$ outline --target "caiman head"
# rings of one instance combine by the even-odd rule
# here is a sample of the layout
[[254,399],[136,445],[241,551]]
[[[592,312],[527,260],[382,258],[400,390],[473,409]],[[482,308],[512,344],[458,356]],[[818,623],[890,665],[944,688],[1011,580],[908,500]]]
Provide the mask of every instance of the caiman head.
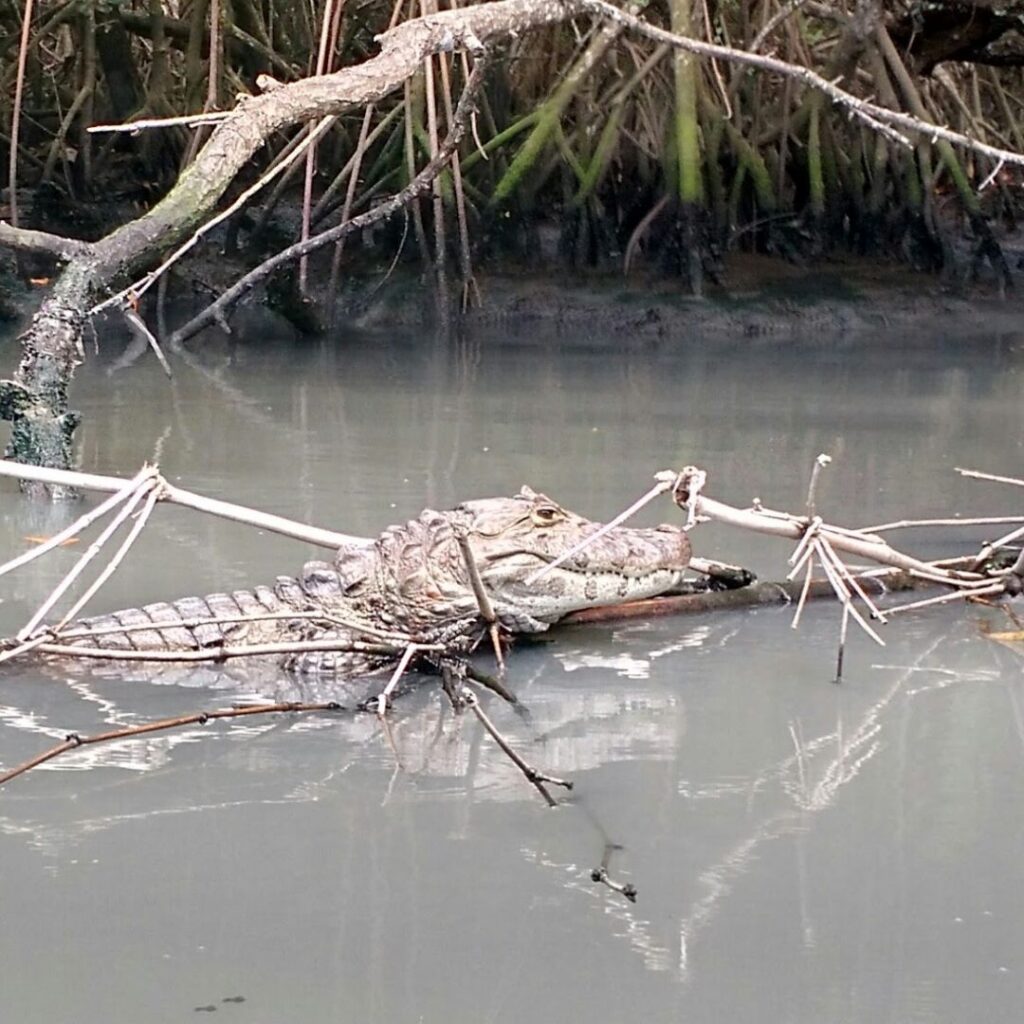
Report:
[[539,631],[575,610],[654,596],[678,585],[691,557],[687,534],[671,525],[650,529],[614,528],[537,579],[539,572],[602,527],[568,510],[526,486],[515,496],[468,501],[447,512],[426,511],[406,525],[388,529],[371,547],[340,553],[337,567],[351,599],[387,627],[429,637],[478,616],[479,608],[457,532],[465,538],[489,599],[502,625],[513,633]]

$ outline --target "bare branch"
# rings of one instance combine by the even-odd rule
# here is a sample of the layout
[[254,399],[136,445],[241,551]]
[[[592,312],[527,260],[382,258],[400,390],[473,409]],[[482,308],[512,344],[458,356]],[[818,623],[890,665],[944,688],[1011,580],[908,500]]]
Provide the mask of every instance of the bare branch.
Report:
[[957,473],[965,477],[987,481],[1004,483],[1016,486],[1024,487],[1024,479],[1010,477],[990,474],[978,471],[955,467]]
[[0,245],[16,251],[28,253],[45,253],[61,260],[68,260],[74,257],[88,254],[91,248],[91,243],[52,234],[46,232],[13,226],[5,221],[0,220]]
[[355,232],[387,219],[430,189],[434,181],[451,159],[464,135],[486,72],[487,60],[481,57],[477,61],[460,99],[448,135],[433,158],[402,190],[372,209],[337,226],[289,246],[245,275],[200,313],[173,334],[171,343],[178,345],[212,322],[222,322],[226,312],[249,291],[278,268],[327,245],[335,243]]
[[[339,533],[217,499],[209,498],[175,486],[163,479],[159,500],[181,505],[321,546],[334,549],[345,546],[362,546],[372,543],[372,539]],[[118,493],[130,483],[122,478],[81,473],[0,460],[0,475],[100,491]],[[84,526],[79,526],[73,530],[69,527],[50,541],[0,568],[1,573],[36,557],[80,531]],[[97,509],[89,514],[89,522],[100,513]]]
[[310,704],[293,702],[261,706],[225,708],[179,716],[89,736],[82,736],[76,733],[69,733],[64,741],[0,775],[0,786],[11,780],[63,754],[83,746],[126,739],[194,724],[205,724],[210,721],[268,714],[331,711],[346,711],[345,707],[336,702]]

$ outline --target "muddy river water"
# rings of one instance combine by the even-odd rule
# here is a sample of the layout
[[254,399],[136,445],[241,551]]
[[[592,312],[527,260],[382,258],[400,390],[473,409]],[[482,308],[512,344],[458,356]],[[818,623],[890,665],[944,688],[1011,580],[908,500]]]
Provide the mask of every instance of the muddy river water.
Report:
[[[885,648],[852,636],[842,686],[832,684],[839,611],[821,602],[793,629],[781,608],[560,629],[512,653],[509,680],[530,711],[522,719],[491,699],[489,713],[532,762],[575,781],[573,797],[549,811],[471,717],[455,718],[429,680],[395,708],[393,750],[372,715],[307,716],[214,724],[78,751],[0,789],[0,1018],[6,1021],[159,1024],[212,1015],[224,1024],[296,1022],[629,1021],[725,1024],[1020,1021],[1024,1000],[1024,683],[1021,654],[982,635],[983,623],[1011,629],[995,611],[947,607],[908,613],[885,628]],[[210,341],[168,383],[152,357],[122,359],[123,340],[106,336],[77,378],[82,468],[129,475],[147,458],[192,489],[360,535],[465,498],[508,493],[527,483],[592,518],[608,518],[648,488],[653,471],[695,462],[708,470],[710,495],[800,509],[815,454],[832,454],[818,497],[824,515],[853,526],[912,516],[1020,513],[1020,490],[958,478],[956,465],[1020,476],[1024,463],[1024,334],[948,338],[901,333],[788,339],[611,338],[528,325],[443,341],[422,333],[344,333],[323,342],[290,343],[261,323],[229,345]],[[50,676],[18,663],[0,669],[0,766],[9,767],[64,737],[231,704],[247,686],[212,688],[180,675],[164,686],[97,668]],[[315,549],[180,509],[159,508],[132,555],[96,600],[96,610],[259,582],[296,569]],[[0,580],[0,634],[13,633],[78,555],[70,548]],[[786,574],[787,544],[709,524],[693,532],[697,553],[743,563],[767,578]],[[0,482],[0,560],[71,521],[81,508],[33,506]],[[996,531],[922,529],[893,537],[926,557],[966,552]],[[638,888],[636,905],[589,879],[611,843],[611,875]],[[637,521],[680,521],[667,500]]]

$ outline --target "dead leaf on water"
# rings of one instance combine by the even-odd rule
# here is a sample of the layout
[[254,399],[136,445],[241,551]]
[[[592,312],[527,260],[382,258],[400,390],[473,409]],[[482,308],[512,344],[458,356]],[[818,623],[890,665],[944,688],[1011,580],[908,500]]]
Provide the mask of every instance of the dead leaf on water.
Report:
[[[31,535],[27,535],[23,538],[26,542],[34,544],[42,544],[47,542],[51,539],[45,536]],[[70,546],[79,542],[79,538],[73,537],[61,542],[59,546]]]
[[986,630],[982,630],[982,634],[989,639],[1001,644],[1019,654],[1024,654],[1024,630],[1004,631],[999,632]]

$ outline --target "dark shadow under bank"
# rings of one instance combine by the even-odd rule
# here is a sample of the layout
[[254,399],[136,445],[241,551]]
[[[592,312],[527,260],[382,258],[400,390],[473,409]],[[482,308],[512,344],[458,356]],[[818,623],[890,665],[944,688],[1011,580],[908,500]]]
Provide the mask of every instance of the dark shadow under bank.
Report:
[[[605,334],[619,332],[640,339],[683,334],[725,338],[855,332],[906,326],[917,332],[1024,332],[1024,289],[1018,288],[1003,298],[990,286],[951,287],[938,277],[871,260],[824,262],[815,267],[801,267],[764,257],[739,257],[732,263],[727,282],[700,299],[689,297],[671,280],[615,275],[570,275],[507,268],[481,273],[477,278],[483,304],[452,318],[452,323],[509,327],[563,324],[584,340],[589,329]],[[368,328],[421,324],[437,316],[432,296],[421,280],[410,276],[395,276],[376,292],[371,305],[364,304],[355,294],[344,317]]]
[[[699,299],[688,296],[675,279],[642,274],[582,273],[496,261],[475,275],[482,303],[448,317],[448,328],[498,327],[514,335],[540,326],[572,329],[568,337],[584,343],[595,334],[621,336],[623,342],[681,336],[728,340],[745,337],[814,336],[907,328],[919,338],[931,330],[941,334],[1024,333],[1024,283],[1002,297],[992,284],[952,285],[940,276],[911,270],[900,264],[868,259],[824,259],[814,266],[800,266],[771,257],[738,254],[731,258],[727,280]],[[401,269],[391,274],[349,276],[329,324],[325,295],[314,298],[315,314],[297,323],[259,288],[228,315],[233,334],[245,337],[248,323],[266,325],[268,314],[297,336],[333,333],[339,329],[437,326],[441,320],[430,281],[410,269]],[[144,302],[140,311],[158,338],[162,324],[173,330],[228,288],[245,269],[237,262],[215,254],[197,254],[172,275],[166,321],[159,315],[154,297]],[[47,293],[46,287],[27,288],[18,282],[8,289],[7,315],[0,320],[7,341],[12,342]],[[124,325],[119,314],[109,314],[94,321],[95,330],[120,332]],[[185,345],[193,348],[221,328],[208,327]],[[17,358],[9,347],[8,365]]]

